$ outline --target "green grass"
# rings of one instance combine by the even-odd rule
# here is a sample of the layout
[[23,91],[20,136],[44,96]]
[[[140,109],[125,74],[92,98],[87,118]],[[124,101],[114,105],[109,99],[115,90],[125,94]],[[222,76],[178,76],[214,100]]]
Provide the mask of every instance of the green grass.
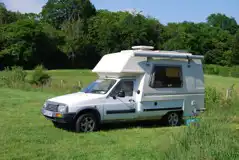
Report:
[[[78,134],[53,127],[52,123],[44,118],[40,113],[40,109],[45,99],[55,95],[39,92],[28,92],[19,90],[7,89],[0,89],[1,96],[0,101],[1,104],[0,109],[0,126],[1,130],[0,135],[0,155],[1,155],[0,159],[70,159],[124,159],[128,158],[139,159],[143,157],[150,159],[157,155],[159,155],[169,147],[169,139],[168,134],[172,132],[176,132],[180,130],[180,128],[160,128],[144,129],[134,128],[125,130],[125,129],[112,130],[86,134]],[[149,154],[152,149],[154,150],[158,150],[156,154],[151,155]],[[157,141],[155,141],[155,137],[157,137]],[[149,153],[146,156],[145,153]]]
[[[73,85],[77,85],[79,81],[80,81],[83,86],[84,87],[96,79],[97,79],[97,74],[93,73],[89,70],[52,70],[47,72],[52,76],[52,85],[54,86],[55,90],[64,91],[70,92],[69,88],[72,88]],[[238,92],[239,90],[239,78],[228,77],[224,77],[212,75],[206,75],[204,76],[205,80],[205,85],[208,86],[216,87],[218,89],[224,92],[224,94],[226,93],[226,89],[227,89],[233,84],[235,84],[235,88]],[[62,89],[59,89],[61,84],[61,80],[64,80],[64,84],[62,87]],[[49,89],[45,89],[48,90],[49,92]],[[28,72],[31,73],[31,72],[32,71]]]
[[[79,81],[83,88],[84,87],[88,85],[88,84],[97,79],[97,75],[89,70],[52,70],[47,72],[52,78],[52,84],[51,82],[52,87],[48,88],[47,87],[43,90],[51,92],[53,90],[54,92],[63,93],[67,93],[75,91],[78,91],[74,89],[73,90],[73,86],[77,86],[79,85]],[[27,78],[29,78],[31,74],[31,71],[28,71],[29,74]],[[63,79],[63,83],[61,82]]]
[[[2,88],[0,91],[1,95],[0,102],[2,104],[0,107],[0,126],[1,130],[0,135],[0,159],[25,159],[23,160],[32,159],[161,159],[172,159],[178,156],[178,159],[191,158],[195,156],[200,156],[200,152],[205,156],[211,156],[204,159],[213,159],[213,157],[219,159],[233,159],[239,156],[237,152],[239,148],[239,131],[230,124],[238,123],[224,120],[218,122],[215,120],[209,123],[202,123],[201,129],[189,129],[186,127],[162,128],[164,127],[142,128],[134,127],[126,129],[106,130],[98,132],[86,134],[80,134],[53,127],[52,123],[44,118],[40,113],[41,106],[45,99],[54,96],[54,94],[39,92],[24,91],[13,89],[6,89]],[[201,156],[194,159],[203,159]],[[233,115],[236,115],[236,111]]]
[[[44,118],[40,112],[42,105],[46,99],[68,92],[70,87],[79,80],[82,81],[84,86],[97,78],[95,74],[87,70],[54,70],[47,72],[53,77],[53,87],[45,88],[41,91],[32,91],[4,88],[0,88],[0,155],[0,159],[8,160],[17,159],[113,159],[146,159],[167,159],[171,160],[175,159],[179,160],[190,159],[205,159],[230,160],[239,159],[238,149],[239,151],[239,103],[235,99],[231,105],[207,104],[208,112],[201,117],[200,127],[185,127],[185,126],[169,128],[170,127],[158,127],[154,126],[147,128],[134,126],[122,128],[110,128],[102,130],[98,132],[83,134],[79,134],[54,127],[52,123]],[[214,86],[219,88],[222,92],[233,83],[237,84],[239,79],[205,75],[205,80],[206,86]],[[65,87],[59,89],[58,85],[61,80],[65,80]]]
[[[77,90],[72,87],[78,85],[79,81],[83,87],[87,86],[89,83],[97,79],[97,74],[91,72],[91,70],[50,70],[46,72],[50,75],[51,75],[52,79],[51,87],[46,87],[42,90],[53,93],[59,93],[59,94],[72,92]],[[212,75],[206,75],[204,76],[205,80],[205,85],[215,87],[219,90],[224,92],[225,93],[228,88],[233,84],[235,84],[235,88],[238,92],[239,90],[239,78],[228,77],[224,77]],[[27,71],[28,74],[27,79],[29,79],[32,73],[32,71]],[[5,72],[0,72],[0,76],[5,74],[3,73]],[[61,82],[63,79],[63,83]]]
[[[65,80],[68,85],[77,83],[78,81],[82,81],[84,86],[86,85],[97,78],[97,75],[89,70],[70,70],[72,71],[66,70],[52,70],[47,72],[53,77],[53,83],[55,84],[60,83],[61,80]],[[239,89],[239,78],[225,77],[218,76],[212,75],[205,75],[205,82],[206,86],[209,86],[218,87],[223,90],[229,88],[232,84],[236,84],[235,88]],[[226,82],[225,80],[226,78]]]
[[226,89],[228,89],[231,85],[235,84],[235,88],[238,92],[239,90],[239,78],[227,77],[218,76],[212,75],[205,75],[204,78],[205,78],[205,82],[206,86],[210,86],[215,87],[220,90],[222,91],[226,91]]

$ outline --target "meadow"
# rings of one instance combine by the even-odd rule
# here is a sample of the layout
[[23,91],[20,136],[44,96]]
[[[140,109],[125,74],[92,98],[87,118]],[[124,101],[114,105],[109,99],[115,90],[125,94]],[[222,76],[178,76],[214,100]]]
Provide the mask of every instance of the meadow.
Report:
[[[47,120],[41,115],[40,110],[45,100],[51,97],[80,90],[74,86],[79,86],[83,87],[98,77],[88,70],[52,70],[46,72],[51,76],[52,82],[46,86],[40,87],[25,85],[10,87],[0,85],[0,143],[0,159],[8,160],[17,159],[82,159],[109,159],[113,160],[130,159],[150,159],[165,159],[169,160],[174,159],[181,160],[192,159],[199,160],[203,159],[208,160],[234,160],[239,159],[239,101],[236,94],[239,90],[239,78],[223,77],[212,75],[205,75],[205,83],[207,87],[206,94],[206,105],[207,111],[199,117],[200,121],[199,126],[164,127],[159,125],[154,125],[130,124],[125,126],[117,127],[107,126],[98,132],[83,134],[74,132],[59,128],[55,128],[51,122]],[[235,84],[235,92],[229,100],[225,100],[225,91],[233,84]],[[30,78],[32,71],[27,71],[28,74],[26,78]],[[0,72],[0,76],[7,76],[6,72]]]
[[[97,79],[97,75],[96,74],[91,72],[91,70],[50,70],[46,72],[52,77],[51,88],[47,89],[49,87],[44,87],[45,91],[51,92],[52,90],[60,92],[72,91],[70,90],[80,83],[83,87],[87,86],[89,83]],[[239,78],[229,77],[218,76],[206,74],[204,77],[206,87],[214,87],[216,88],[225,94],[227,89],[231,87],[234,83],[235,85],[234,89],[238,91],[239,91]],[[28,74],[27,79],[29,79],[29,78],[32,73],[31,71],[26,71],[30,74]],[[63,81],[63,83],[60,82]]]

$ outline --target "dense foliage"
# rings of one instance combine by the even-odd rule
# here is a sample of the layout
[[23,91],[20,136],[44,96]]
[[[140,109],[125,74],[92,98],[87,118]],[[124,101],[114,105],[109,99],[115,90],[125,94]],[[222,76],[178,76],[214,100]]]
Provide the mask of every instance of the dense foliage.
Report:
[[230,66],[239,64],[239,27],[234,18],[219,13],[209,15],[206,23],[197,23],[189,22],[162,24],[157,20],[151,17],[146,17],[138,13],[122,12],[112,12],[105,10],[96,10],[89,0],[48,0],[41,13],[37,14],[30,13],[24,14],[7,10],[3,3],[0,4],[0,70],[8,66],[12,66],[16,65],[24,67],[26,69],[31,69],[38,65],[42,65],[48,69],[67,68],[91,68],[95,65],[102,55],[124,49],[129,49],[134,45],[151,45],[160,50],[186,50],[195,54],[200,54],[205,56],[205,63]]
[[209,64],[210,65],[204,65],[204,73],[212,75],[217,75],[225,77],[234,77],[239,78],[239,67],[237,66],[230,67],[226,66],[221,66]]

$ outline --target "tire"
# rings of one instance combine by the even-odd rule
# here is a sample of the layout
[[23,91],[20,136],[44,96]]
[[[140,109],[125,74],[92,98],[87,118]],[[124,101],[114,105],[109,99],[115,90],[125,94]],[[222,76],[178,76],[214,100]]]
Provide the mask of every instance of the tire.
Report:
[[167,113],[163,119],[165,125],[166,124],[168,126],[172,127],[176,126],[180,126],[182,121],[182,113],[180,112],[171,112]]
[[95,115],[92,113],[85,113],[81,115],[80,115],[76,121],[76,128],[75,126],[76,132],[80,133],[78,132],[93,132],[97,130],[99,125],[99,122]]

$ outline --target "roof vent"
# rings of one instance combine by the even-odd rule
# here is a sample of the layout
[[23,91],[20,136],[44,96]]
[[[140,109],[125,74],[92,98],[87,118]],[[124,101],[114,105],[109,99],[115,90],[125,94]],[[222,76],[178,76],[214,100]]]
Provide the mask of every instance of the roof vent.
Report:
[[133,46],[132,49],[135,50],[153,50],[155,48],[152,46]]

